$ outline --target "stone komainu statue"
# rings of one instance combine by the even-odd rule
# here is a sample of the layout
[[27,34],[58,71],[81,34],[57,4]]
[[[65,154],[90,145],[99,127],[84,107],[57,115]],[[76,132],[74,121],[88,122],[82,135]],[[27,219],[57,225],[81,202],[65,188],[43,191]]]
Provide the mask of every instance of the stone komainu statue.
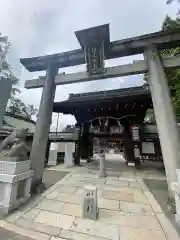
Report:
[[9,151],[4,155],[7,157],[15,157],[20,160],[26,160],[27,158],[26,138],[26,135],[28,131],[28,128],[24,129],[18,129],[14,131],[1,143],[0,148],[0,152],[1,152],[8,147],[9,149]]

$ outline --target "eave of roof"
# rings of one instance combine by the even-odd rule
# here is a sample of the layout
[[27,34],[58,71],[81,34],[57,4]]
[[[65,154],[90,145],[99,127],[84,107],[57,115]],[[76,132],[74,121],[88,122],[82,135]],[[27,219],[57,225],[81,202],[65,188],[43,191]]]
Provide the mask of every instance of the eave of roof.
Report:
[[62,110],[66,109],[65,113],[69,111],[68,108],[76,108],[80,106],[87,105],[90,103],[95,105],[99,104],[99,100],[102,103],[114,101],[120,101],[126,99],[127,99],[127,101],[131,99],[142,99],[143,97],[143,101],[146,101],[151,102],[151,96],[149,90],[147,86],[139,87],[127,88],[111,90],[107,91],[91,92],[79,94],[70,94],[70,96],[68,100],[60,102],[54,102],[53,107],[53,111],[55,112],[59,112]]

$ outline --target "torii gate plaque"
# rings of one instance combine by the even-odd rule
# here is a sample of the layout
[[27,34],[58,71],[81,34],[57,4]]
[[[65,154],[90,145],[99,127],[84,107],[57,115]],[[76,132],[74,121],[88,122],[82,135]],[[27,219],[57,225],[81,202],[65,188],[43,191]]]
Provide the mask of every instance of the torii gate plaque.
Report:
[[[109,33],[109,24],[104,25],[75,32],[82,48],[71,51],[58,54],[49,55],[40,57],[21,59],[21,63],[30,71],[37,71],[46,70],[46,77],[41,77],[37,79],[25,81],[25,88],[32,88],[43,87],[43,91],[40,106],[33,142],[31,153],[31,167],[35,172],[35,176],[33,180],[33,184],[37,184],[41,182],[44,168],[45,153],[52,113],[52,108],[55,92],[55,86],[65,84],[86,81],[97,80],[107,78],[137,74],[149,73],[149,85],[152,97],[161,146],[166,173],[170,196],[172,199],[174,195],[171,188],[173,181],[176,181],[176,169],[180,167],[179,153],[180,151],[180,144],[178,132],[172,106],[164,68],[176,67],[180,67],[180,58],[173,57],[162,59],[158,51],[167,48],[179,47],[180,37],[180,33],[176,32],[163,32],[163,31],[127,39],[110,42]],[[111,59],[136,54],[144,54],[146,60],[109,68],[105,68],[104,63],[104,59]],[[62,75],[57,75],[58,68],[77,65],[87,63],[87,71]]]
[[108,43],[109,45],[109,27],[108,25],[104,25],[102,26],[88,29],[75,32],[77,38],[81,46],[84,51],[85,60],[87,67],[87,71],[89,75],[90,76],[104,73],[105,71],[105,67],[104,63],[105,57],[105,47],[107,48]]

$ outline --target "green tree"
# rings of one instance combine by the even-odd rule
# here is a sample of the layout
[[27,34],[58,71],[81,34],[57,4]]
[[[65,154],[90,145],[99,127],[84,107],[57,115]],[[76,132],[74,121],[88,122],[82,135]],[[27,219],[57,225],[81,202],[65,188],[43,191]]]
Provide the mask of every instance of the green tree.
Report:
[[73,132],[75,129],[75,125],[71,125],[70,124],[66,125],[66,127],[61,131],[64,132]]
[[38,111],[38,109],[33,106],[35,105],[31,104],[25,105],[25,103],[23,107],[22,105],[22,113],[29,119],[33,118],[31,117],[37,115]]
[[19,80],[13,73],[11,66],[8,64],[7,57],[9,51],[11,46],[10,42],[8,41],[8,37],[4,36],[0,33],[0,76],[2,76],[6,78],[7,80],[12,81],[13,84],[11,93],[7,108],[8,112],[12,113],[13,114],[20,114],[26,116],[29,120],[34,115],[36,115],[38,110],[31,104],[27,105],[24,104],[21,100],[16,97],[16,95],[20,93],[20,89],[18,88]]
[[20,99],[12,97],[8,107],[8,112],[12,113],[13,114],[22,115],[26,117],[28,119],[32,119],[32,116],[35,116],[37,114],[38,110],[39,109],[35,108],[33,104],[29,104],[27,105],[23,103]]
[[[176,116],[177,121],[180,122],[180,70],[178,69],[167,69],[166,72],[171,95],[174,108]],[[167,16],[164,21],[163,23],[162,30],[170,32],[180,32],[180,18],[178,17],[175,19],[173,19],[168,16]],[[169,56],[180,56],[180,47],[177,48],[169,49],[162,50],[162,56],[166,57]]]
[[8,108],[8,112],[13,113],[11,114],[15,114],[19,115],[17,114],[22,114],[22,108],[24,107],[24,103],[19,99],[12,97],[9,104]]
[[17,93],[20,93],[20,90],[18,88],[19,79],[17,79],[14,75],[10,66],[7,61],[7,55],[11,45],[6,36],[2,36],[1,32],[0,34],[0,75],[4,77],[8,80],[11,80],[13,84],[11,95],[12,99]]

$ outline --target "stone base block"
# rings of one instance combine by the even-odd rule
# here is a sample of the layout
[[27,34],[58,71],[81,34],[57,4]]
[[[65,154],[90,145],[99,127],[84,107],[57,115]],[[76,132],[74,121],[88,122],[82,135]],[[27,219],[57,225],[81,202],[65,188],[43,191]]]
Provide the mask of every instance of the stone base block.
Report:
[[24,172],[27,172],[30,168],[30,161],[28,160],[19,162],[11,161],[0,161],[0,175],[1,173],[5,174],[9,174],[14,175]]
[[[0,214],[5,215],[9,213],[12,210],[16,208],[21,204],[28,200],[30,196],[30,192],[31,182],[34,172],[33,170],[29,170],[30,166],[30,165],[29,161],[25,161],[23,162],[3,162],[0,174]],[[15,173],[17,174],[11,174],[13,173],[11,172]],[[23,171],[26,170],[25,172]]]
[[23,204],[28,201],[31,196],[30,193],[28,196],[20,198],[20,199],[15,202],[14,202],[12,206],[10,205],[11,206],[3,205],[4,204],[0,203],[0,215],[6,216],[7,215],[13,210],[17,208],[22,204]]

